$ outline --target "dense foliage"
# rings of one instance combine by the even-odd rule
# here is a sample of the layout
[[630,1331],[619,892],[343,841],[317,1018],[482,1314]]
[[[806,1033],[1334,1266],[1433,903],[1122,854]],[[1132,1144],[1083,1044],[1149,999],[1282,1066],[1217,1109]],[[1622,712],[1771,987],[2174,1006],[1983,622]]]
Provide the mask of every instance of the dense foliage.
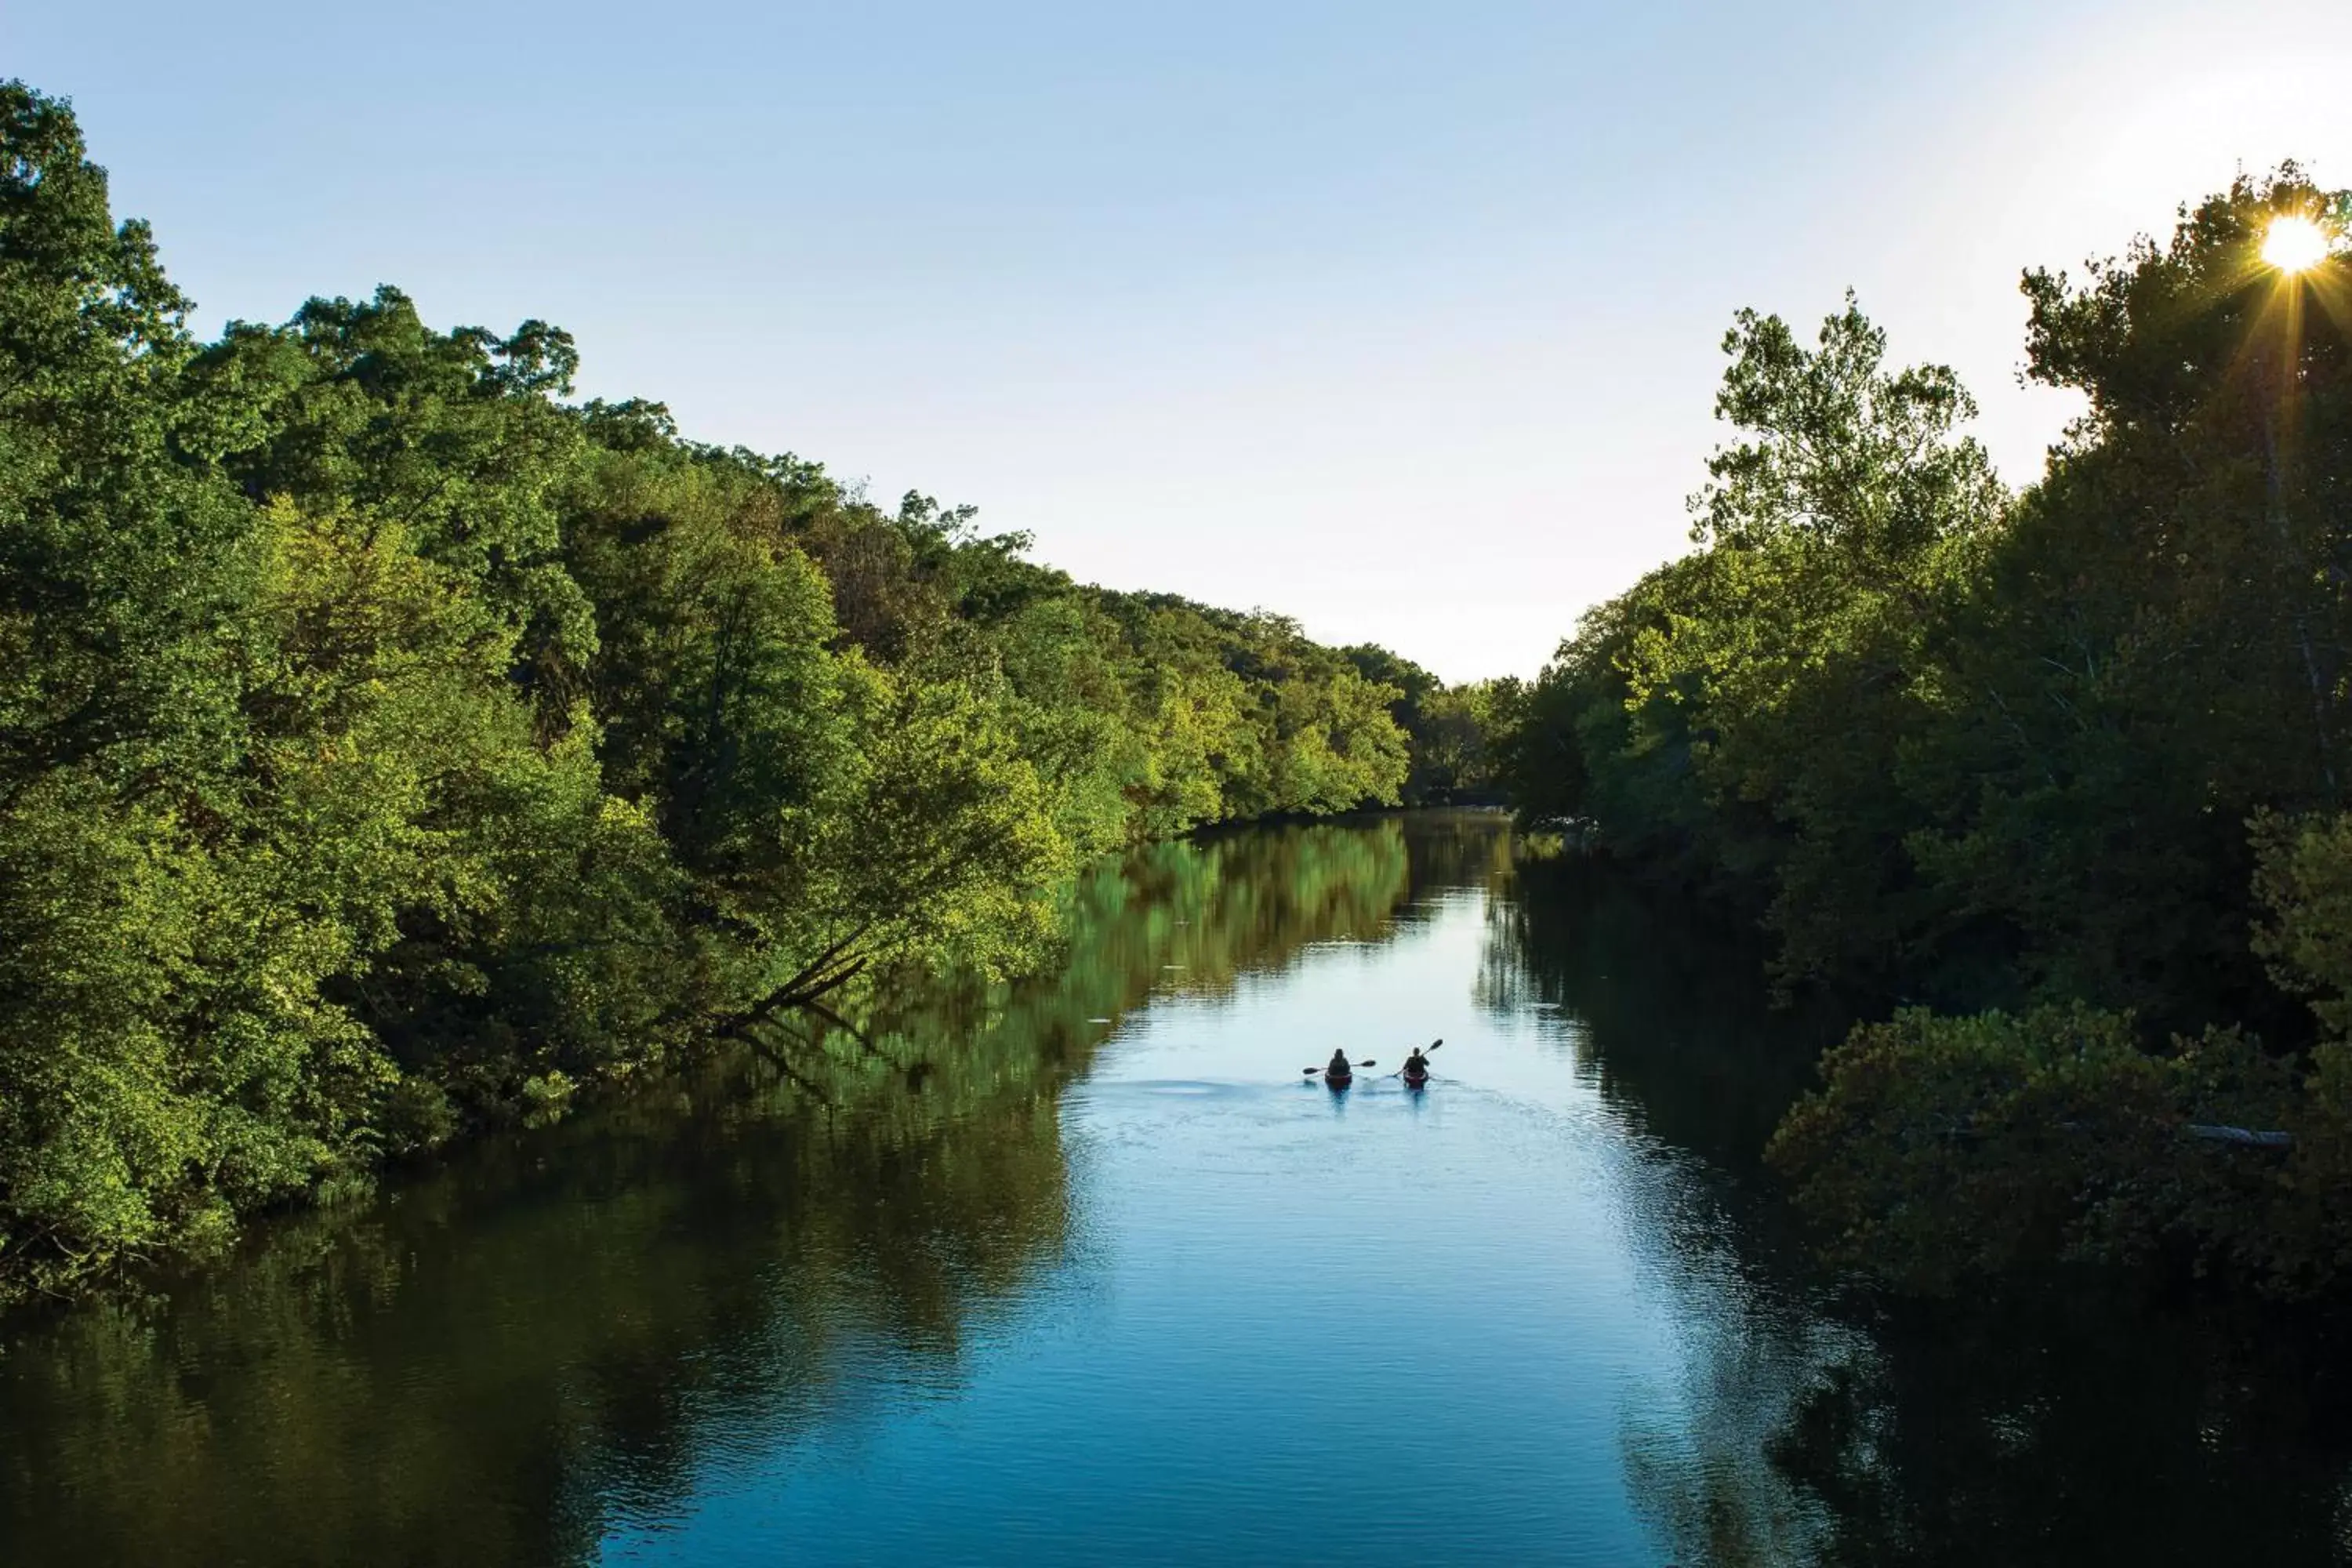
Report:
[[656,404],[569,403],[577,355],[556,328],[434,330],[400,292],[310,302],[282,327],[237,323],[202,344],[142,224],[118,222],[68,107],[16,83],[0,90],[0,1296],[68,1289],[121,1263],[215,1244],[257,1205],[347,1190],[388,1157],[436,1145],[468,1125],[555,1110],[583,1081],[633,1073],[721,1036],[751,1034],[869,973],[916,963],[1003,974],[1047,951],[1070,875],[1084,857],[1209,822],[1396,802],[1411,764],[1392,689],[1282,618],[1083,587],[919,495],[882,510],[807,462],[693,444]]
[[[2277,1284],[2321,1285],[2352,1263],[2352,265],[2340,240],[2352,206],[2288,167],[2185,208],[2174,234],[2074,278],[2029,273],[2029,374],[2084,395],[2088,408],[2024,494],[2007,494],[1965,426],[1974,408],[1950,371],[1889,368],[1884,336],[1850,300],[1809,347],[1778,317],[1739,316],[1717,413],[1738,431],[1692,505],[1699,548],[1593,612],[1517,704],[1494,749],[1523,813],[1571,825],[1593,848],[1770,931],[1780,986],[1831,993],[1873,1022],[1825,1060],[1825,1089],[1790,1117],[1774,1152],[1851,1258],[1916,1284],[2051,1257],[2220,1258]],[[2259,249],[2278,214],[2332,228],[2336,252],[2300,275],[2264,265]],[[2292,1135],[2234,1144],[2214,1126]]]
[[1506,805],[1494,742],[1507,732],[1525,686],[1517,678],[1507,677],[1449,687],[1426,669],[1376,645],[1358,645],[1343,651],[1366,679],[1392,689],[1391,716],[1407,737],[1412,765],[1402,787],[1403,803],[1413,805]]

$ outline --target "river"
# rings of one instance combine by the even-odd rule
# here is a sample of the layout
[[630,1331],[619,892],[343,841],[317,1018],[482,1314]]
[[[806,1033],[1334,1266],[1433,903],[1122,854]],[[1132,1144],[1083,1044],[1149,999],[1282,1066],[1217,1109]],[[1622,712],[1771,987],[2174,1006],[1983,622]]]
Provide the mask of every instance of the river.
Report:
[[[1141,849],[1081,884],[1066,967],[1023,986],[912,986],[862,1015],[542,1127],[501,1134],[354,1207],[268,1226],[232,1263],[118,1300],[10,1324],[0,1368],[0,1559],[13,1564],[1061,1563],[2053,1563],[2343,1561],[2352,1532],[2352,1438],[2325,1325],[2147,1303],[2093,1280],[1999,1301],[1873,1306],[1811,1268],[1757,1155],[1821,1040],[1763,1005],[1755,961],[1572,860],[1528,860],[1496,816],[1433,813],[1225,834]],[[1301,1073],[1339,1046],[1380,1063],[1342,1095]],[[1411,1045],[1444,1037],[1423,1092],[1383,1074]]]

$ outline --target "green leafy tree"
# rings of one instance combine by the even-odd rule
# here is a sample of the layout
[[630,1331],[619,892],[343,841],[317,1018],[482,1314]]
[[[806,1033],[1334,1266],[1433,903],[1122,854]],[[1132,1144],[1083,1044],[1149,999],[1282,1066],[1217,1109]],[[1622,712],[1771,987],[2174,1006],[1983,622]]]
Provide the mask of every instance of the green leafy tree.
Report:
[[250,584],[249,516],[227,487],[173,456],[185,415],[173,388],[191,351],[182,321],[188,303],[163,276],[144,225],[112,221],[104,172],[90,163],[68,108],[10,82],[0,86],[0,1293],[65,1288],[122,1254],[216,1240],[226,1224],[200,1173],[235,1146],[241,1044],[203,1033],[194,1038],[174,981],[208,962],[201,915],[215,897],[203,847],[213,808],[204,788],[236,743],[236,610]]
[[691,1059],[745,1035],[791,1076],[794,1015],[910,969],[1002,977],[1049,961],[1079,863],[1126,843],[1238,816],[1335,811],[1397,798],[1410,762],[1387,688],[1279,618],[1086,588],[920,493],[886,511],[807,460],[696,445],[652,402],[568,404],[578,356],[555,327],[433,329],[398,289],[307,303],[282,327],[239,323],[199,347],[143,225],[116,222],[68,106],[12,83],[0,92],[0,1299],[79,1289],[136,1261],[214,1248],[258,1208],[352,1191],[385,1162],[488,1123],[559,1115],[579,1089]]

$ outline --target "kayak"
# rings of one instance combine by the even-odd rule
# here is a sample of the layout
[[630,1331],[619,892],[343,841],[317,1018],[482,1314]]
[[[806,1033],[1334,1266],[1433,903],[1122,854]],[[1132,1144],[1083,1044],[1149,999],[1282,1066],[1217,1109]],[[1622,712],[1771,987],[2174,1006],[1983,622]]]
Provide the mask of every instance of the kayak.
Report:
[[1327,1072],[1323,1079],[1328,1088],[1342,1089],[1351,1086],[1353,1074],[1334,1074]]
[[1406,1070],[1402,1075],[1404,1083],[1409,1087],[1418,1088],[1425,1086],[1431,1075],[1425,1071],[1416,1072]]

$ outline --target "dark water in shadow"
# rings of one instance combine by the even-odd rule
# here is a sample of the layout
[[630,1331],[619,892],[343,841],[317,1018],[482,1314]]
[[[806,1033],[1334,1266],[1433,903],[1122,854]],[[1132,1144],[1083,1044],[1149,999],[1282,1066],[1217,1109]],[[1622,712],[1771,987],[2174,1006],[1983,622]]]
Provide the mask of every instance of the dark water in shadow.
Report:
[[[0,1367],[0,1560],[11,1563],[1466,1562],[1633,1563],[2290,1563],[2338,1561],[2352,1511],[2341,1384],[2325,1321],[2147,1307],[2084,1281],[2025,1299],[1893,1313],[1851,1303],[1810,1271],[1755,1158],[1818,1040],[1761,1008],[1751,962],[1574,864],[1517,866],[1499,821],[1466,813],[1255,831],[1147,849],[1087,880],[1067,969],[1013,992],[930,988],[782,1047],[790,1073],[749,1054],[554,1128],[504,1137],[355,1210],[279,1226],[235,1266],[128,1303],[13,1326]],[[1406,1045],[1444,1036],[1427,1092],[1367,1072],[1343,1097],[1301,1079],[1337,1044],[1392,1067]]]

